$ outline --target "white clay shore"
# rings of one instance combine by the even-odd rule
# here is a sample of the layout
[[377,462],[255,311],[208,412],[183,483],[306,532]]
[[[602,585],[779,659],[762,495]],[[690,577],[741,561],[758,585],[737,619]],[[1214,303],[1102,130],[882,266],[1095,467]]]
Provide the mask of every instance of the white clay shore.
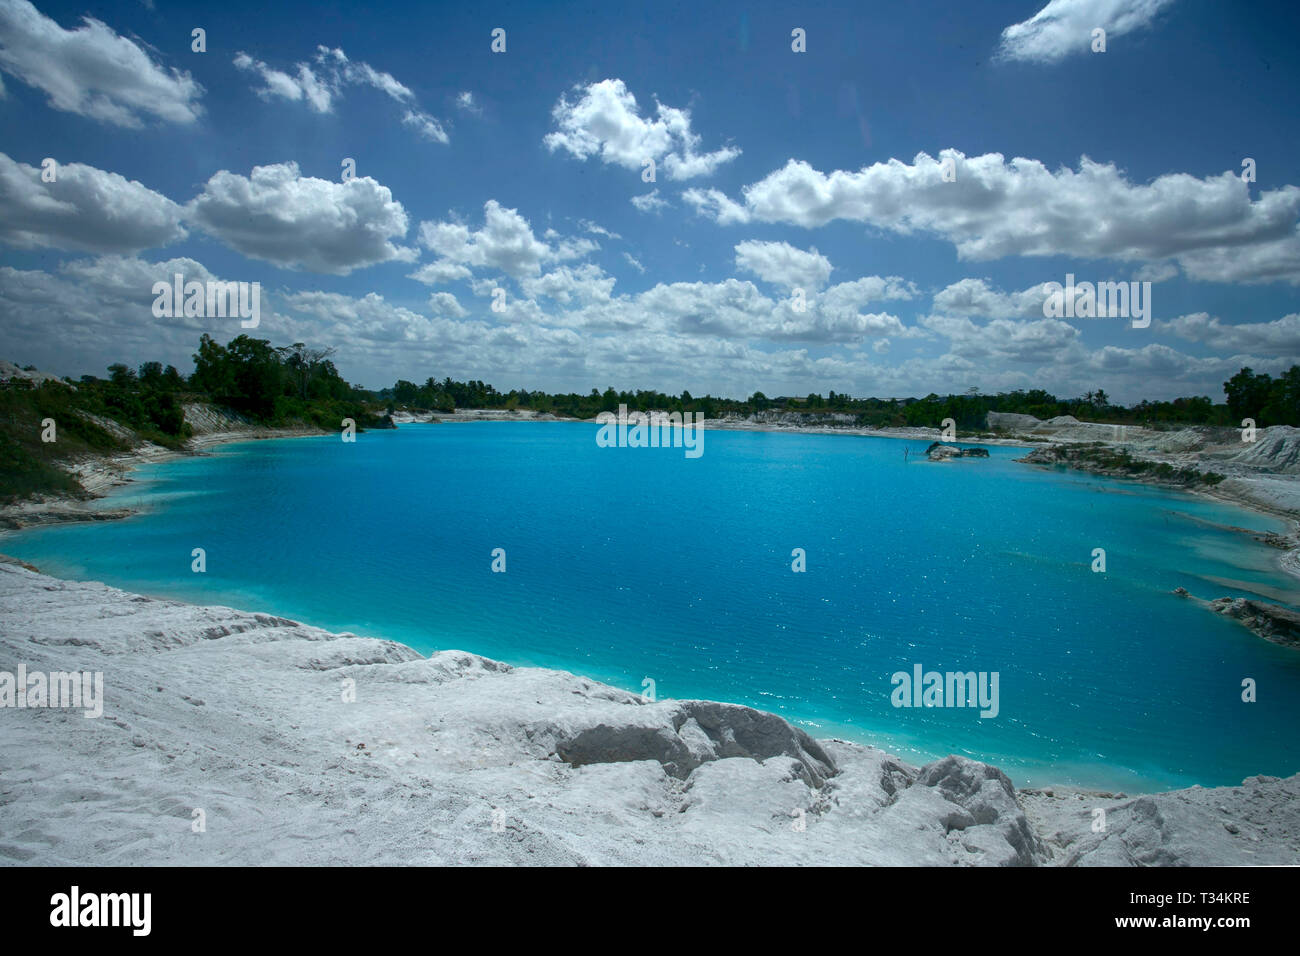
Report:
[[[151,599],[96,584],[60,580],[0,561],[0,671],[100,671],[105,685],[102,718],[67,709],[0,708],[0,862],[31,865],[276,864],[1091,865],[1300,864],[1300,778],[1253,778],[1236,787],[1124,797],[1063,790],[1018,792],[1001,770],[954,756],[917,768],[877,749],[834,740],[813,740],[778,717],[735,705],[671,700],[656,702],[564,672],[507,665],[450,649],[425,658],[402,644],[322,631],[270,615]],[[1096,809],[1106,810],[1106,831],[1093,832]]]

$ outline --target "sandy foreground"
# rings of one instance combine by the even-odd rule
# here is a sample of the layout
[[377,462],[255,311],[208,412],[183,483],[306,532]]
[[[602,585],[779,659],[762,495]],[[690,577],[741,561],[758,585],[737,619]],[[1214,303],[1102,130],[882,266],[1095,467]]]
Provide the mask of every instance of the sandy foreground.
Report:
[[0,563],[0,672],[101,672],[104,683],[102,716],[88,719],[79,708],[0,707],[0,861],[33,865],[156,864],[642,864],[1135,865],[1300,863],[1300,776],[1248,778],[1240,787],[1184,790],[1138,797],[1063,790],[1018,791],[997,767],[954,756],[917,768],[873,747],[813,738],[774,715],[730,704],[673,700],[654,701],[565,672],[507,665],[453,649],[425,657],[401,644],[325,631],[269,615],[152,599],[103,586],[49,578],[9,560]]

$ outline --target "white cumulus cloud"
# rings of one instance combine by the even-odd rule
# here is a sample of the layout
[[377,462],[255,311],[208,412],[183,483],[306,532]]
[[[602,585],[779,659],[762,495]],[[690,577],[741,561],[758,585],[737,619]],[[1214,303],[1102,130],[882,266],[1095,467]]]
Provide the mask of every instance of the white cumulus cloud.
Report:
[[358,177],[344,183],[302,176],[295,162],[255,167],[248,177],[222,170],[211,177],[200,194],[187,205],[187,220],[245,255],[285,267],[332,274],[346,274],[356,269],[391,260],[413,261],[415,250],[394,244],[408,232],[408,218],[401,204],[392,198],[390,190],[370,177]]
[[934,296],[932,305],[935,312],[951,315],[992,318],[1042,318],[1047,291],[1041,283],[1019,292],[1005,293],[995,289],[985,279],[967,278],[950,284]]
[[1240,323],[1226,324],[1218,317],[1201,312],[1155,323],[1157,330],[1169,332],[1185,340],[1202,343],[1218,351],[1247,352],[1300,356],[1300,314],[1293,313],[1271,322]]
[[420,226],[420,242],[441,258],[432,264],[444,273],[456,264],[467,269],[497,270],[515,278],[539,275],[542,265],[583,257],[599,247],[594,241],[583,238],[560,238],[552,244],[536,237],[528,221],[514,209],[505,208],[495,200],[488,200],[484,207],[484,226],[475,230],[458,221],[422,222]]
[[449,316],[453,318],[463,318],[470,313],[461,305],[454,294],[445,292],[435,292],[430,295],[429,300],[430,311],[436,316]]
[[136,43],[119,35],[104,23],[87,15],[78,29],[66,30],[26,0],[0,0],[0,69],[46,93],[50,107],[126,128],[141,128],[143,115],[181,124],[193,123],[201,113],[202,87],[185,71],[164,68]]
[[814,248],[808,251],[801,250],[784,242],[770,242],[747,240],[735,245],[735,260],[737,268],[754,274],[764,281],[788,288],[803,288],[810,292],[826,284],[833,268],[829,260]]
[[55,182],[43,182],[41,168],[25,165],[0,152],[0,241],[22,248],[45,247],[106,253],[133,253],[147,248],[163,246],[185,237],[186,231],[181,224],[182,208],[167,197],[121,175],[78,163],[56,165]]
[[654,119],[643,117],[634,96],[620,79],[607,79],[577,89],[577,98],[571,101],[563,95],[552,111],[556,129],[544,138],[545,145],[553,152],[561,149],[582,160],[595,156],[605,163],[641,171],[649,159],[662,166],[671,180],[683,180],[711,174],[716,168],[740,155],[740,149],[727,146],[706,154],[697,151],[702,138],[691,130],[690,111],[657,104]]
[[658,189],[654,189],[650,193],[631,197],[630,202],[639,212],[657,212],[671,205],[670,201],[660,198]]
[[1055,62],[1074,54],[1088,53],[1092,49],[1093,29],[1105,29],[1108,48],[1111,39],[1150,26],[1162,10],[1172,4],[1174,0],[1052,0],[1030,19],[1005,27],[997,55],[1003,59],[1043,63]]
[[[743,202],[736,202],[718,190],[687,190],[683,197],[719,224],[773,222],[816,228],[838,219],[861,222],[900,234],[928,233],[952,242],[963,260],[987,260],[1010,256],[1069,256],[1142,262],[1175,259],[1189,277],[1219,281],[1286,281],[1300,285],[1300,187],[1285,185],[1251,197],[1248,185],[1231,171],[1203,178],[1181,173],[1161,175],[1148,184],[1130,182],[1116,165],[1083,158],[1077,169],[1050,170],[1040,161],[992,153],[969,158],[955,150],[943,150],[939,160],[921,152],[910,165],[893,158],[858,170],[824,173],[797,159],[743,190]],[[957,180],[945,182],[942,160],[951,160]]]

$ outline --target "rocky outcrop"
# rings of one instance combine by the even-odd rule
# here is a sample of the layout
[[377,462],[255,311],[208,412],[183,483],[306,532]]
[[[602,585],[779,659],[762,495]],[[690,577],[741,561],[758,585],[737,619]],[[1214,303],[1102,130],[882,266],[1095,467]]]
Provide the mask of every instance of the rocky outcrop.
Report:
[[394,411],[390,417],[396,426],[411,424],[422,424],[437,423],[439,413],[431,411],[421,411],[415,412],[403,409]]
[[[672,776],[684,779],[705,762],[736,757],[762,761],[781,756],[791,758],[801,770],[800,774],[812,787],[819,788],[837,772],[832,759],[814,739],[775,715],[740,706],[706,701],[668,701],[651,705],[634,718],[614,724],[604,722],[555,729],[553,748],[560,758],[573,766],[654,759]],[[534,731],[532,737],[546,733]]]
[[95,521],[118,520],[132,516],[137,512],[129,508],[88,508],[75,503],[57,501],[49,503],[39,502],[33,503],[21,510],[11,509],[0,511],[0,529],[19,530],[37,526],[67,522],[71,520],[82,521]]
[[[1039,426],[1029,434],[1045,437],[1053,444],[1036,448],[1019,461],[1032,464],[1070,467],[1100,475],[1133,479],[1165,487],[1191,489],[1286,518],[1300,519],[1300,429],[1277,425],[1255,431],[1253,442],[1244,440],[1249,434],[1234,428],[1201,426],[1169,431],[1133,428],[1119,441],[1101,440],[1076,433],[1058,431],[1049,435]],[[1282,568],[1300,578],[1300,548],[1281,558]]]
[[1300,647],[1300,612],[1281,606],[1249,599],[1224,597],[1209,602],[1209,608],[1217,613],[1238,620],[1257,634],[1272,642],[1293,647]]
[[1300,774],[1287,778],[1264,776],[1249,777],[1236,787],[1204,788],[1198,786],[1165,793],[1126,798],[1060,788],[1050,791],[1020,792],[1020,801],[1035,830],[1041,835],[1057,866],[1235,866],[1296,865],[1300,858]]
[[1258,635],[1274,643],[1292,647],[1300,647],[1300,612],[1288,607],[1245,598],[1226,597],[1205,601],[1190,595],[1186,589],[1180,587],[1173,590],[1176,595],[1190,600],[1214,612],[1238,621]]
[[1055,444],[1033,449],[1017,462],[1049,466],[1065,466],[1103,476],[1138,479],[1167,487],[1185,488],[1216,484],[1224,479],[1221,473],[1200,469],[1196,464],[1177,466],[1169,462],[1132,454],[1127,447],[1097,443]]
[[252,420],[234,411],[206,403],[189,402],[182,405],[186,423],[190,426],[194,436],[203,436],[231,432],[244,432],[257,427]]
[[934,442],[926,450],[927,457],[932,461],[943,461],[956,458],[972,457],[977,458],[989,458],[989,453],[986,449],[977,447],[969,448],[964,448],[939,442]]
[[994,826],[1002,841],[1014,850],[1016,864],[1030,865],[1048,858],[1048,853],[1021,810],[1013,784],[1004,772],[995,767],[955,755],[951,755],[923,768],[915,781],[921,786],[932,787],[951,803],[961,808],[962,812],[948,818],[945,824],[955,830],[980,825]]
[[190,443],[195,447],[202,447],[226,441],[282,437],[290,437],[298,435],[326,434],[325,430],[313,425],[306,424],[274,427],[259,424],[233,410],[205,403],[186,403],[183,407],[186,422],[191,428],[193,437]]

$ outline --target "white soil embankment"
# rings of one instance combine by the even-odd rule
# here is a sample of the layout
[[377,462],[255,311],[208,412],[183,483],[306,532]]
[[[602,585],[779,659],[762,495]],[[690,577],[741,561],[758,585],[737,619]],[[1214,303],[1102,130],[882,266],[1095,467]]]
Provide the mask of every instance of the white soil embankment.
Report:
[[[157,600],[90,583],[66,582],[0,561],[0,671],[102,673],[102,716],[87,719],[82,708],[0,708],[0,767],[5,810],[0,816],[0,862],[37,865],[651,864],[656,865],[1235,865],[1300,863],[1300,778],[1251,778],[1239,786],[1134,797],[1062,789],[1020,791],[994,766],[955,756],[918,768],[872,747],[810,737],[777,716],[731,704],[643,698],[566,672],[511,666],[452,649],[424,657],[402,644],[321,630],[271,615]],[[1106,828],[1094,833],[1097,809],[1105,810]]]

